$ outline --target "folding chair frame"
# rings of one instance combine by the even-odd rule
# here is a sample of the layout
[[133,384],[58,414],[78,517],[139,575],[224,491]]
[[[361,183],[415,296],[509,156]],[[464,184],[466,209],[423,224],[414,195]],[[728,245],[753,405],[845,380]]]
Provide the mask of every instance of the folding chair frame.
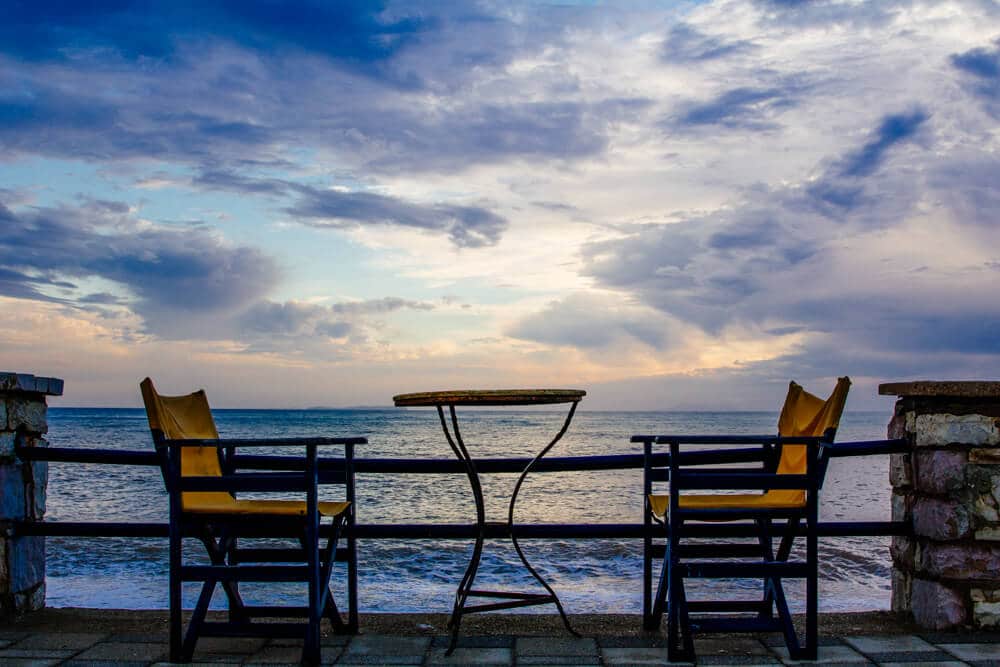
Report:
[[[169,550],[170,660],[177,662],[190,662],[199,636],[304,637],[302,661],[313,665],[320,661],[320,623],[325,616],[338,634],[355,634],[358,626],[356,541],[349,533],[343,559],[347,561],[348,620],[342,619],[329,585],[338,552],[337,546],[340,536],[354,525],[355,511],[353,464],[353,446],[367,442],[364,438],[305,438],[250,440],[168,440],[160,430],[152,431],[169,497]],[[182,510],[181,498],[184,491],[266,491],[305,492],[305,516],[246,514],[206,514]],[[282,457],[285,461],[303,465],[304,470],[291,472],[236,473],[236,447],[291,447],[306,447],[306,460]],[[307,584],[308,604],[304,607],[246,605],[239,591],[239,582],[302,582]],[[181,452],[184,447],[217,447],[224,475],[200,477],[181,475]],[[344,484],[348,509],[332,518],[329,529],[322,531],[317,487],[321,484]],[[237,540],[244,537],[274,537],[299,539],[300,548],[241,548]],[[202,581],[202,588],[186,629],[183,633],[182,583]],[[197,538],[205,546],[211,565],[193,565],[184,563],[184,538]],[[222,587],[228,602],[228,621],[212,622],[205,620],[216,586]],[[318,446],[335,445],[344,447],[343,465],[334,467],[327,458],[321,473],[318,458]],[[305,622],[254,622],[260,618],[303,618]],[[321,531],[326,533],[326,544],[321,546]]]
[[[818,496],[830,455],[825,445],[832,443],[835,430],[830,428],[822,437],[727,436],[636,436],[633,440],[644,444],[644,513],[643,614],[645,630],[657,630],[666,611],[669,660],[695,660],[693,634],[716,632],[782,632],[792,660],[817,658]],[[805,504],[799,508],[684,508],[680,503],[681,492],[693,489],[754,489],[762,491],[781,488],[805,490]],[[760,600],[689,601],[684,586],[685,578],[761,578],[763,585]],[[806,581],[806,617],[804,642],[800,640],[793,625],[781,580],[798,577]],[[806,445],[806,470],[803,475],[775,473],[781,445]],[[670,480],[668,515],[663,522],[654,521],[649,499],[654,482]],[[666,540],[661,571],[655,596],[652,587],[652,561],[659,550],[653,542],[657,522],[662,525]],[[685,538],[720,539],[740,534],[741,529],[757,536],[757,544],[712,543],[690,544]],[[757,445],[755,449],[681,452],[682,445]],[[698,468],[693,466],[753,460],[762,462],[760,468]],[[805,560],[789,560],[794,539],[799,534],[805,537]],[[653,444],[670,446],[668,460],[653,451]],[[754,616],[718,617],[726,613],[753,613]],[[780,537],[777,552],[773,547],[773,538]],[[742,558],[736,561],[721,558]]]

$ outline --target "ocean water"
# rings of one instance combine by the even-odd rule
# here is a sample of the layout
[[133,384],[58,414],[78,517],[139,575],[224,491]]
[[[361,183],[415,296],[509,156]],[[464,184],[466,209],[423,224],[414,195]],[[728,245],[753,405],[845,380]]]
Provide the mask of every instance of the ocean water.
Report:
[[[166,539],[49,538],[47,548],[47,598],[49,606],[146,609],[168,607]],[[219,410],[214,413],[222,437],[317,436],[365,435],[371,444],[357,448],[358,457],[452,458],[434,410]],[[359,602],[362,612],[449,612],[455,589],[468,562],[471,541],[359,541]],[[522,540],[527,557],[555,589],[568,613],[640,613],[642,540]],[[47,520],[165,521],[168,501],[157,467],[52,463],[49,474]],[[642,521],[641,470],[534,474],[522,485],[516,516],[518,522],[611,523]],[[628,442],[634,433],[773,433],[777,415],[765,412],[580,412],[549,456],[641,453],[641,447]],[[475,512],[467,479],[461,475],[357,475],[358,523],[474,522]],[[820,539],[820,608],[828,612],[888,609],[890,590],[888,538],[844,537]],[[565,413],[548,410],[459,410],[464,438],[474,456],[532,456],[557,432]],[[820,500],[823,520],[888,520],[891,511],[887,456],[833,459]],[[153,447],[143,410],[51,408],[48,439],[52,446],[142,450]],[[538,586],[523,570],[512,547],[503,541],[488,541],[476,585],[531,590]],[[887,414],[856,412],[844,416],[837,441],[884,439]],[[505,520],[507,500],[517,475],[483,475],[488,520]],[[286,602],[301,593],[288,586],[248,598]],[[696,582],[688,596],[724,596],[731,590]],[[550,605],[517,611],[553,612]],[[759,587],[753,582],[736,582],[737,587]],[[196,587],[184,591],[193,604]],[[799,597],[792,585],[791,601]]]

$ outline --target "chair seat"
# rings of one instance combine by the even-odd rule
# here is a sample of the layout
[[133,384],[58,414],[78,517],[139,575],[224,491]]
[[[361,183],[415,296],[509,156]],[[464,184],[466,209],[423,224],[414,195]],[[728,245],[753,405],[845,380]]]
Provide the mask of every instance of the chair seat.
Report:
[[[748,510],[769,509],[792,509],[805,507],[805,491],[793,489],[779,489],[760,494],[686,494],[679,497],[680,506],[686,509],[739,509],[744,508]],[[668,515],[669,505],[669,495],[649,494],[650,508],[655,517],[662,520]]]
[[[185,512],[205,514],[292,516],[306,516],[306,501],[267,499],[263,500],[245,499],[236,499],[226,494],[212,494],[212,498],[200,499],[196,502],[191,502],[185,497]],[[319,515],[331,517],[339,516],[349,508],[350,502],[322,501],[317,503]]]

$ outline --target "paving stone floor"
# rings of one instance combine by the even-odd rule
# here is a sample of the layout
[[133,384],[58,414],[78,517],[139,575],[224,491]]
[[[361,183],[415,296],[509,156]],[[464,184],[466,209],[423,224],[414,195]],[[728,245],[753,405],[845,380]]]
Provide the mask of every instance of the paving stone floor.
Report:
[[[452,656],[446,656],[447,636],[413,636],[382,634],[364,634],[353,637],[325,637],[322,658],[324,664],[368,665],[669,665],[661,636],[517,636],[509,635],[463,636]],[[0,665],[48,666],[53,665],[100,667],[106,665],[167,665],[167,638],[161,633],[68,632],[0,629]],[[818,662],[845,667],[857,665],[972,666],[1000,665],[1000,635],[991,633],[949,634],[858,635],[821,638]],[[295,664],[299,659],[301,643],[291,640],[233,639],[208,638],[198,641],[194,664],[231,665],[262,665]],[[780,637],[753,638],[706,638],[695,641],[700,665],[774,665],[803,664],[789,660]]]

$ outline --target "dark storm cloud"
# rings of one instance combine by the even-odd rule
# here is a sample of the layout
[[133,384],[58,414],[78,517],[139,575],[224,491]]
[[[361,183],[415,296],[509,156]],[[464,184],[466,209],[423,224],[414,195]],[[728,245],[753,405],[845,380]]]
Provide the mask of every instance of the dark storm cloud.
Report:
[[0,266],[4,271],[0,281],[0,290],[8,296],[24,296],[44,285],[71,289],[73,280],[100,278],[120,284],[136,297],[135,310],[151,320],[166,313],[183,314],[221,313],[238,309],[259,298],[275,284],[278,272],[273,260],[252,247],[227,245],[204,229],[196,227],[173,228],[149,225],[136,220],[122,203],[91,201],[78,207],[34,208],[14,212],[0,205],[0,216],[4,231],[0,238]]
[[153,5],[139,0],[114,0],[49,2],[41,3],[16,0],[5,5],[4,19],[0,24],[0,51],[28,60],[61,60],[110,52],[125,60],[170,58],[176,55],[177,41],[209,37],[225,39],[247,48],[265,51],[296,49],[354,63],[369,63],[385,60],[427,26],[417,17],[383,18],[384,3],[365,0],[285,3],[257,0],[180,1]]
[[477,247],[495,245],[508,224],[505,219],[481,207],[443,204],[419,205],[397,198],[372,193],[309,189],[287,212],[309,225],[317,227],[342,227],[360,224],[388,224],[446,233],[457,247]]
[[748,40],[728,40],[715,36],[704,34],[689,24],[679,23],[670,30],[662,48],[661,55],[662,60],[669,63],[687,64],[713,60],[746,54],[756,49],[756,45]]

